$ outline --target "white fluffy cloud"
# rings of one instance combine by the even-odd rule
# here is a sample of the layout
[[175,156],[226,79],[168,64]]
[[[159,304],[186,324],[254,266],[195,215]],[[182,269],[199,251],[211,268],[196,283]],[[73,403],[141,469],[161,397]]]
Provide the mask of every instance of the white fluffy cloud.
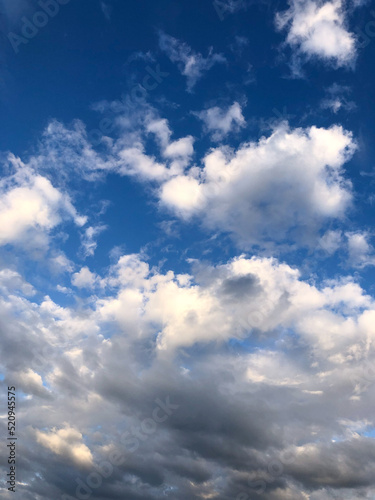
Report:
[[318,247],[330,255],[334,254],[340,247],[342,240],[342,232],[339,230],[328,230],[319,240]]
[[92,288],[95,284],[97,280],[97,276],[93,273],[90,271],[88,267],[84,267],[78,272],[73,274],[72,279],[72,284],[78,288]]
[[355,282],[348,280],[329,282],[319,288],[302,281],[298,271],[274,259],[238,257],[224,265],[197,271],[195,277],[188,275],[175,275],[171,272],[164,275],[149,270],[148,265],[136,256],[122,256],[112,271],[113,275],[107,283],[120,289],[115,296],[98,301],[98,312],[104,321],[115,320],[127,331],[140,329],[151,336],[153,330],[159,331],[157,338],[157,345],[160,351],[191,346],[195,343],[224,342],[233,337],[247,336],[253,331],[272,332],[282,328],[293,328],[325,359],[340,361],[335,355],[352,357],[363,355],[361,343],[374,341],[375,330],[366,328],[366,313],[362,314],[362,310],[367,308],[374,315],[374,304]]
[[50,398],[50,394],[48,390],[43,385],[43,381],[41,376],[30,368],[16,373],[13,381],[17,384],[18,389],[22,390],[25,394],[34,395],[38,397],[45,398]]
[[[51,165],[52,157],[58,170],[69,171],[69,164],[77,164],[84,177],[91,180],[108,172],[134,177],[143,182],[152,181],[155,195],[159,197],[161,206],[166,207],[179,217],[190,221],[196,215],[207,229],[230,233],[241,248],[248,249],[256,245],[269,246],[271,239],[273,244],[298,242],[304,245],[316,246],[317,233],[327,221],[343,217],[351,203],[351,183],[343,176],[343,164],[353,156],[356,146],[351,133],[338,126],[327,128],[291,128],[284,122],[275,126],[271,134],[254,142],[242,143],[237,150],[224,146],[214,147],[204,156],[195,160],[194,137],[189,135],[174,139],[168,120],[163,119],[149,106],[138,117],[136,128],[130,132],[121,128],[119,137],[105,143],[99,156],[88,142],[87,134],[82,124],[77,123],[70,130],[57,123],[51,124],[45,134],[44,153],[30,161],[42,170],[44,165]],[[243,123],[241,110],[235,102],[227,111],[210,108],[203,118],[214,134],[222,134]],[[94,250],[93,229],[89,228],[83,238],[86,243],[86,255]],[[150,138],[154,142],[151,155],[149,151]]]
[[349,263],[354,267],[362,268],[371,265],[375,265],[375,252],[373,246],[369,243],[370,235],[366,232],[357,231],[359,232],[352,232],[346,233],[348,243]]
[[203,159],[203,170],[193,169],[183,176],[178,176],[163,184],[160,195],[162,203],[182,217],[187,218],[198,215],[207,227],[231,233],[240,245],[244,247],[263,243],[272,237],[273,241],[308,238],[310,233],[319,228],[326,219],[342,217],[351,202],[351,185],[342,177],[342,166],[353,154],[355,147],[351,134],[336,125],[328,129],[312,127],[307,129],[291,129],[284,123],[276,128],[270,137],[261,139],[256,143],[243,144],[237,151],[221,148],[214,149]]
[[49,432],[43,432],[37,429],[35,432],[37,442],[69,462],[72,462],[79,467],[90,467],[93,463],[93,458],[90,450],[82,441],[82,434],[77,430],[67,425],[65,428],[58,429],[54,428]]
[[[123,144],[121,140],[114,147],[114,152],[119,158],[116,168],[120,174],[135,176],[143,180],[149,180],[161,182],[173,176],[181,174],[189,163],[194,151],[193,145],[195,139],[190,135],[186,136],[176,140],[171,140],[172,132],[167,121],[152,114],[147,114],[142,125],[144,129],[140,133],[140,137],[130,145]],[[146,154],[144,144],[145,137],[142,137],[142,132],[153,137],[159,146],[161,157],[159,161],[153,156]]]
[[217,106],[209,108],[200,112],[194,113],[197,117],[203,121],[207,132],[211,134],[212,138],[217,141],[221,140],[232,131],[236,131],[237,130],[245,125],[245,121],[240,104],[234,101],[233,105],[225,110]]
[[54,187],[48,179],[36,173],[16,158],[12,156],[8,159],[16,170],[14,174],[4,178],[0,183],[0,245],[21,243],[31,247],[46,246],[48,233],[65,219],[72,219],[79,226],[86,224],[86,218],[79,215],[73,205],[68,195],[63,193]]
[[5,290],[14,292],[16,290],[20,291],[27,296],[31,296],[35,294],[35,289],[31,284],[26,282],[18,272],[10,269],[0,269],[0,288]]
[[190,93],[199,79],[217,63],[224,63],[226,60],[223,55],[214,53],[212,47],[209,52],[206,58],[202,54],[194,52],[186,43],[182,42],[171,36],[164,33],[159,33],[159,46],[167,55],[172,62],[177,63],[181,72],[187,79],[187,89]]
[[338,67],[347,66],[353,62],[356,56],[355,37],[347,28],[345,5],[342,0],[321,1],[317,0],[290,0],[289,10],[276,15],[276,25],[278,29],[288,29],[286,42],[301,55],[310,58],[315,57],[333,64]]

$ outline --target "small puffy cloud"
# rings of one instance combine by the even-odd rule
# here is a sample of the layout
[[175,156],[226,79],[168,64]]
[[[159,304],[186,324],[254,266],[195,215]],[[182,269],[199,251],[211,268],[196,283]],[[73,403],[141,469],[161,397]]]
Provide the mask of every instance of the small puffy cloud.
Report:
[[350,232],[346,234],[348,240],[348,244],[349,262],[353,267],[363,268],[370,265],[375,265],[375,251],[373,247],[369,242],[370,235],[366,232]]
[[190,158],[194,151],[193,146],[194,139],[190,136],[188,136],[175,141],[168,144],[164,151],[164,155],[168,158]]
[[144,180],[154,180],[161,181],[169,177],[170,175],[169,171],[165,164],[158,162],[155,158],[145,154],[144,147],[140,142],[134,146],[124,148],[119,154],[121,161],[121,166],[119,170],[119,174],[136,176]]
[[356,56],[355,37],[347,28],[345,5],[342,0],[319,1],[315,0],[289,0],[289,10],[283,12],[279,12],[276,17],[276,25],[279,30],[285,29],[288,31],[286,42],[295,50],[296,54],[307,59],[318,58],[332,64],[336,67],[344,67],[352,64]]
[[139,254],[131,254],[129,255],[124,255],[120,257],[116,266],[115,267],[115,272],[117,276],[118,281],[121,285],[125,286],[131,285],[140,286],[144,279],[149,273],[149,265],[143,260]]
[[245,125],[245,121],[240,104],[234,101],[233,105],[225,110],[216,106],[193,114],[203,121],[207,132],[211,134],[213,140],[217,141],[221,140],[232,131],[236,131]]
[[231,233],[240,246],[248,248],[256,244],[262,244],[271,238],[275,242],[289,239],[305,241],[328,219],[343,217],[351,201],[351,186],[342,175],[342,166],[353,154],[355,146],[351,135],[339,126],[333,126],[327,129],[314,127],[303,129],[291,129],[283,122],[276,127],[270,136],[261,138],[258,142],[245,143],[236,151],[219,147],[212,150],[203,160],[203,170],[193,169],[182,176],[178,176],[163,184],[160,193],[161,202],[180,216],[187,218],[198,215],[206,227]]
[[[167,120],[161,118],[154,113],[148,112],[142,121],[136,140],[133,140],[131,144],[123,145],[120,140],[114,147],[112,154],[117,152],[120,159],[116,168],[121,175],[131,175],[140,178],[141,180],[162,182],[171,177],[182,173],[188,164],[194,152],[194,138],[190,135],[181,138],[176,140],[171,140],[172,134]],[[144,142],[149,135],[153,136],[160,150],[160,160],[153,155],[148,155],[145,150]]]
[[190,135],[171,141],[172,132],[166,119],[162,119],[154,116],[148,116],[146,120],[145,127],[148,134],[153,134],[160,147],[162,157],[169,163],[169,168],[164,169],[165,174],[169,176],[175,175],[182,172],[189,162],[194,152],[194,138]]
[[193,213],[197,213],[204,209],[205,204],[202,194],[202,187],[197,179],[187,176],[177,176],[164,184],[161,189],[161,197],[162,203],[169,207],[172,207],[174,212],[180,217],[188,219]]
[[87,468],[93,465],[93,457],[89,448],[82,442],[83,436],[79,431],[67,425],[63,428],[59,429],[54,428],[49,432],[45,432],[38,430],[35,431],[35,435],[37,442],[57,455],[61,456],[65,461],[70,462],[79,467]]
[[49,260],[49,266],[52,271],[53,272],[57,274],[64,273],[68,272],[69,273],[73,271],[74,267],[73,262],[69,259],[67,257],[64,253],[60,251],[59,253],[53,255]]
[[75,287],[80,288],[91,288],[96,284],[97,280],[97,276],[96,274],[91,272],[88,267],[84,266],[79,272],[73,274],[72,279],[72,283]]
[[56,287],[56,290],[61,293],[65,294],[69,295],[67,294],[72,294],[72,290],[64,286],[58,284]]
[[342,232],[339,230],[327,230],[324,234],[319,240],[318,247],[330,255],[334,254],[340,247],[342,243]]
[[224,63],[226,60],[223,55],[214,53],[211,47],[206,58],[200,53],[194,52],[188,44],[182,42],[171,36],[161,32],[159,35],[159,45],[162,51],[164,51],[172,62],[177,63],[181,73],[187,78],[187,91],[191,93],[198,80],[202,78],[205,72],[211,69],[216,63]]
[[150,116],[146,123],[146,128],[147,132],[154,134],[158,141],[162,149],[165,149],[169,144],[172,133],[167,120],[155,117]]

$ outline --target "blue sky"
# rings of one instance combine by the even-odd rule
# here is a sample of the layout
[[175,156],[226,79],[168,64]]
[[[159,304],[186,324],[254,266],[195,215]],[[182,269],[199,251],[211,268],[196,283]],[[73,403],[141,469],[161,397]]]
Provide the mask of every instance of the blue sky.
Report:
[[[1,335],[0,382],[4,399],[7,384],[18,387],[18,497],[29,500],[86,498],[109,499],[207,498],[319,500],[373,498],[374,423],[371,410],[375,376],[373,372],[375,234],[373,228],[375,205],[374,134],[374,101],[375,9],[367,0],[219,0],[203,2],[94,0],[0,0],[1,45],[0,94],[0,301]],[[11,497],[3,473],[0,483],[2,499]]]

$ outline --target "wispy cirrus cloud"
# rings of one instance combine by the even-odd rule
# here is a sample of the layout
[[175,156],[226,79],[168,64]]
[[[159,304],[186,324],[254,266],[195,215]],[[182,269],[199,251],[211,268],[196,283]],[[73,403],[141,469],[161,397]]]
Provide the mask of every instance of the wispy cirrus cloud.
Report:
[[187,88],[188,92],[192,92],[195,85],[204,75],[208,71],[216,64],[226,62],[225,57],[221,54],[215,53],[212,48],[210,48],[206,57],[200,53],[193,50],[188,44],[160,31],[159,36],[159,46],[162,51],[166,53],[170,60],[178,65],[181,74],[185,76],[187,80]]
[[336,83],[332,85],[326,89],[326,96],[321,100],[320,107],[323,109],[327,109],[331,110],[335,114],[341,111],[345,111],[349,112],[356,109],[356,105],[349,97],[351,90],[349,87],[343,86]]

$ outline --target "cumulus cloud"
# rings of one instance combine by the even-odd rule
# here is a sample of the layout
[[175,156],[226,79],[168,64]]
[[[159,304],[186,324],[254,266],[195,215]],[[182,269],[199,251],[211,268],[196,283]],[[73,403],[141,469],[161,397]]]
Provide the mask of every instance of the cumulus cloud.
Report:
[[370,265],[375,265],[375,252],[373,246],[369,243],[370,235],[366,232],[359,231],[355,232],[350,232],[346,233],[347,239],[349,259],[349,263],[353,266],[359,268],[363,268]]
[[78,288],[91,288],[95,285],[97,278],[95,274],[90,271],[88,267],[84,267],[78,272],[73,274],[72,279],[72,284]]
[[42,398],[46,398],[51,399],[51,395],[49,391],[44,387],[42,377],[31,369],[29,368],[19,372],[15,375],[14,380],[20,390],[29,395],[33,395]]
[[37,442],[57,455],[58,455],[67,460],[71,461],[76,465],[80,467],[88,467],[93,465],[93,458],[90,450],[82,441],[82,434],[77,430],[68,425],[64,428],[58,429],[53,429],[49,432],[43,432],[39,430],[36,430],[35,434]]
[[[279,328],[293,328],[312,345],[327,357],[352,349],[357,342],[358,331],[357,320],[348,318],[349,310],[355,319],[363,308],[371,307],[372,302],[354,281],[333,282],[319,289],[301,281],[298,271],[273,259],[240,257],[224,265],[197,271],[196,276],[167,274],[163,275],[154,270],[150,270],[148,265],[136,255],[122,257],[105,280],[109,286],[120,288],[115,296],[108,296],[98,301],[98,313],[105,321],[114,320],[125,330],[136,329],[145,321],[144,334],[153,324],[158,330],[156,345],[160,351],[192,346],[196,343],[223,342],[235,337],[258,331],[269,332]],[[323,322],[326,328],[322,331],[319,326]]]
[[15,170],[14,174],[3,178],[0,184],[1,199],[0,204],[0,245],[21,243],[31,247],[42,247],[47,245],[49,232],[64,220],[72,219],[76,225],[81,226],[86,223],[86,218],[78,214],[68,195],[55,188],[47,178],[40,175],[24,164],[17,158],[10,156],[9,161]]
[[278,13],[276,17],[276,25],[279,30],[288,30],[286,41],[297,54],[307,59],[315,58],[320,59],[337,67],[346,67],[352,65],[356,56],[355,36],[347,28],[347,21],[346,6],[342,0],[321,1],[313,0],[290,0],[288,10]]
[[[87,131],[85,125],[78,120],[67,126],[55,120],[51,121],[44,131],[36,154],[28,159],[27,166],[34,171],[47,176],[53,175],[58,185],[65,189],[75,185],[77,179],[92,182],[102,179],[109,173],[132,176],[144,181],[161,181],[183,172],[194,153],[194,137],[189,135],[175,139],[166,119],[161,119],[155,109],[146,105],[135,112],[122,102],[100,103],[99,109],[103,112],[110,110],[115,114],[112,119],[114,138],[101,137],[101,148],[96,148],[94,144],[97,137]],[[144,145],[151,137],[160,148],[160,158],[147,154]],[[82,240],[89,245],[86,249],[83,243],[83,251],[91,253],[93,249],[90,242],[90,234],[93,230],[96,234],[104,228],[99,223],[95,228],[87,230]]]
[[[356,145],[351,133],[337,125],[326,128],[313,127],[292,129],[285,121],[277,124],[270,135],[255,142],[242,143],[237,149],[219,145],[198,157],[194,145],[195,139],[191,134],[176,139],[168,121],[160,117],[152,107],[146,107],[139,115],[133,130],[121,125],[125,110],[121,107],[116,113],[117,135],[101,148],[100,155],[90,143],[84,125],[76,123],[72,128],[65,128],[62,124],[54,123],[45,131],[41,154],[31,158],[29,163],[38,166],[38,172],[47,167],[67,171],[76,160],[84,178],[91,181],[110,172],[133,177],[142,182],[151,182],[154,195],[159,198],[161,206],[184,220],[200,220],[206,229],[229,233],[240,248],[248,249],[255,245],[264,246],[289,242],[316,246],[317,234],[329,220],[343,218],[351,204],[351,182],[344,177],[343,166],[353,155]],[[215,139],[242,125],[243,119],[239,105],[235,103],[227,110],[208,109],[203,116]],[[96,245],[95,237],[101,229],[99,225],[86,230],[82,237],[83,251],[86,256],[92,254]]]
[[[17,385],[17,417],[20,423],[18,493],[26,500],[91,498],[101,500],[120,498],[146,499],[327,500],[372,499],[375,485],[372,463],[375,457],[373,405],[375,394],[375,300],[356,277],[359,270],[375,262],[370,232],[345,229],[342,224],[354,197],[343,167],[357,149],[352,134],[340,126],[295,128],[281,122],[266,136],[231,147],[221,143],[245,125],[240,104],[210,108],[198,113],[207,133],[220,143],[204,152],[189,130],[176,136],[170,123],[144,102],[130,110],[126,100],[101,103],[95,108],[110,115],[112,137],[102,136],[98,148],[81,121],[66,126],[54,120],[48,125],[36,150],[25,162],[10,156],[11,175],[7,170],[0,184],[0,243],[2,247],[0,277],[0,383],[4,397],[8,383]],[[47,289],[43,275],[13,255],[13,245],[44,246],[66,220],[82,228],[80,257],[93,257],[104,224],[89,222],[77,211],[70,185],[86,193],[87,183],[102,180],[108,172],[144,183],[150,196],[159,201],[162,215],[168,209],[176,219],[161,223],[167,233],[176,224],[183,239],[186,228],[177,220],[200,223],[217,238],[218,233],[230,233],[237,245],[251,252],[214,263],[190,258],[196,249],[178,248],[178,272],[159,259],[167,254],[123,253],[119,246],[109,254],[110,265],[102,253],[87,266],[72,261],[72,250],[79,239],[59,233],[63,246],[51,249],[46,265]],[[323,3],[294,0],[280,23],[293,34],[289,41],[301,57],[320,57],[341,67],[350,64],[341,41],[346,41],[346,15],[339,1]],[[341,249],[357,272],[352,275],[323,279],[309,273],[305,261],[300,267],[269,256],[273,247],[289,249],[295,242],[331,256]],[[160,45],[186,78],[189,91],[213,64],[225,62],[222,56],[211,51],[206,57],[168,35],[161,35]],[[344,108],[345,91],[331,91],[341,102],[326,105],[335,112]],[[229,1],[224,2],[230,13],[254,2]],[[5,436],[7,416],[0,414],[0,427]],[[325,46],[332,30],[334,43],[329,51]],[[0,484],[0,496],[8,499],[6,487]],[[296,29],[307,25],[307,39]],[[59,285],[49,275],[50,271],[59,276]],[[0,465],[7,467],[6,457],[0,457]]]
[[340,247],[342,243],[342,232],[339,230],[327,230],[319,240],[318,247],[330,255],[334,254]]
[[[194,261],[191,274],[163,273],[147,264],[140,255],[123,255],[101,278],[109,289],[104,298],[92,297],[95,307],[59,306],[47,297],[38,306],[23,296],[0,289],[0,310],[4,323],[0,370],[12,381],[19,369],[19,381],[26,395],[19,410],[23,425],[22,453],[24,485],[18,485],[24,498],[37,493],[47,498],[75,497],[80,481],[86,484],[89,474],[97,471],[116,452],[121,464],[113,468],[104,493],[94,487],[95,497],[102,500],[120,495],[143,498],[174,498],[177,489],[184,498],[210,497],[223,498],[252,498],[266,500],[303,498],[302,491],[317,499],[366,497],[374,484],[369,464],[374,453],[373,440],[365,434],[375,423],[369,418],[375,377],[363,368],[374,360],[373,344],[375,304],[352,278],[314,284],[303,279],[300,271],[274,259],[243,256],[213,267]],[[157,411],[158,421],[151,421],[156,409],[165,407],[169,412]],[[236,351],[228,350],[236,337],[238,341]],[[202,347],[199,356],[192,355],[198,344]],[[9,349],[17,338],[17,349]],[[48,393],[41,380],[48,382]]]
[[328,129],[312,127],[307,129],[291,129],[284,123],[275,128],[272,135],[257,142],[244,144],[236,151],[224,148],[213,149],[203,160],[203,169],[198,173],[194,170],[182,176],[178,176],[163,184],[160,195],[161,201],[178,215],[186,219],[196,215],[200,216],[208,228],[230,232],[242,247],[261,244],[271,238],[275,241],[309,237],[309,232],[317,229],[328,219],[342,217],[350,204],[351,196],[351,186],[342,175],[342,166],[353,154],[355,147],[351,134],[336,125]]
[[227,135],[231,132],[239,130],[241,127],[245,126],[245,121],[240,104],[236,102],[231,106],[225,110],[224,110],[216,106],[193,114],[203,121],[207,132],[211,134],[213,140],[218,141],[222,140]]
[[17,271],[5,268],[0,270],[0,287],[7,291],[12,291],[12,292],[16,290],[20,291],[27,296],[33,296],[36,292],[33,286],[29,283],[25,281],[22,277]]
[[73,271],[74,267],[73,262],[61,251],[56,252],[55,250],[49,260],[49,267],[51,271],[55,274],[70,273]]
[[221,54],[214,53],[211,47],[206,58],[200,53],[194,52],[188,44],[182,42],[171,36],[161,32],[159,35],[159,45],[161,50],[165,52],[171,61],[177,64],[182,75],[186,76],[187,82],[187,88],[188,92],[191,92],[198,81],[203,77],[204,73],[210,70],[215,64],[227,62],[226,61],[225,57]]

